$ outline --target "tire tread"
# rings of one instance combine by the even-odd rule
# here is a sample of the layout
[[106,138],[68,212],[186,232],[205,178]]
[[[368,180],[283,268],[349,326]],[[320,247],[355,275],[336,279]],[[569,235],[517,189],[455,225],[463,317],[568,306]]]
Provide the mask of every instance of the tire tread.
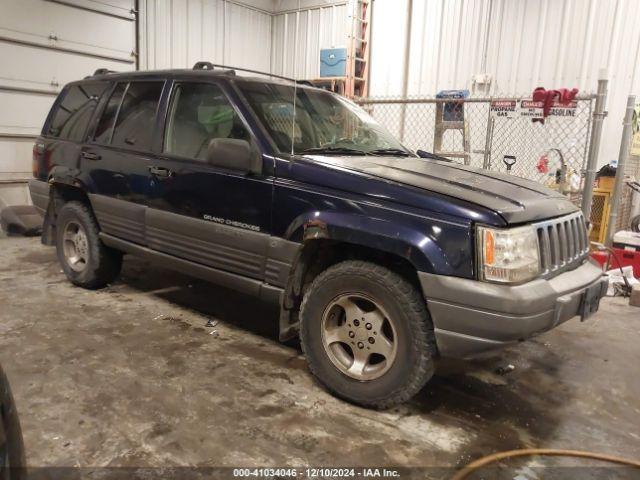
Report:
[[[312,374],[319,379],[318,367],[306,351],[306,314],[309,298],[326,283],[346,275],[352,275],[363,276],[374,282],[383,283],[390,292],[407,311],[412,335],[411,346],[418,354],[418,362],[412,369],[408,380],[399,388],[380,398],[362,400],[358,398],[357,403],[366,407],[378,409],[386,409],[398,404],[406,402],[422,389],[434,373],[434,364],[433,359],[436,354],[436,344],[433,326],[425,304],[424,298],[410,282],[400,275],[378,264],[362,260],[348,260],[331,266],[316,277],[308,289],[304,296],[300,311],[301,324],[300,333],[302,349],[306,356]],[[342,395],[327,384],[326,386],[333,394],[350,401],[355,401]]]
[[[96,289],[101,288],[112,282],[119,275],[122,264],[122,253],[107,246],[100,240],[99,235],[100,229],[96,218],[90,206],[80,201],[69,201],[64,204],[58,215],[58,221],[68,215],[72,215],[82,222],[86,230],[87,237],[90,244],[90,254],[94,254],[94,248],[97,255],[96,262],[92,262],[86,267],[93,270],[87,272],[86,278],[82,279],[79,275],[75,275],[67,273],[69,269],[64,266],[63,252],[59,252],[59,258],[68,277],[71,282],[84,288],[91,289]],[[60,245],[56,246],[60,250]]]

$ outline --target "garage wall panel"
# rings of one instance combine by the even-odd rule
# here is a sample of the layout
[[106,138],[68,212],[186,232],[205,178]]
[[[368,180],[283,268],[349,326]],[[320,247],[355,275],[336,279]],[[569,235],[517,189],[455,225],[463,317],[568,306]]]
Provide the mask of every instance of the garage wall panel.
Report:
[[271,44],[271,15],[267,14],[232,3],[227,3],[226,13],[225,40],[224,44],[225,50],[224,63],[229,65],[250,68],[268,72],[270,68]]
[[[0,158],[3,159],[2,180],[4,181],[18,179],[16,180],[24,179],[25,167],[23,160],[25,157],[31,159],[33,143],[33,139],[28,137],[21,138],[18,136],[14,137],[8,137],[0,138]],[[0,101],[4,100],[0,96]]]
[[128,19],[133,15],[133,6],[131,0],[46,0],[56,3],[65,4],[92,12],[105,14]]
[[[132,46],[135,42],[135,17],[129,12],[126,18],[103,14],[69,5],[40,0],[2,0],[2,15],[0,15],[0,36],[6,39],[13,39],[48,46],[75,50],[79,52],[118,58],[130,64],[134,59]],[[85,5],[94,3],[84,1]]]
[[[348,41],[349,23],[347,2],[335,2],[329,5],[317,1],[306,8],[275,14],[273,22],[271,68],[272,73],[302,79],[319,78],[320,60],[320,48],[346,47]],[[291,6],[290,3],[282,3],[283,7]]]
[[66,52],[43,50],[37,47],[13,44],[0,41],[0,58],[15,58],[20,60],[13,62],[10,66],[0,67],[2,74],[0,85],[12,87],[45,89],[56,92],[68,82],[77,80],[91,74],[99,67],[117,71],[131,69],[132,65],[119,62],[98,59]]
[[[65,84],[91,74],[98,68],[126,71],[135,68],[135,33],[134,0],[2,0],[0,19],[0,84],[0,182],[17,182],[31,177],[31,149],[34,139],[39,133],[56,95]],[[25,186],[18,184],[0,190],[0,201],[5,204],[4,192],[12,192],[9,204],[23,196],[14,194]]]
[[[36,94],[19,92],[5,91],[0,90],[0,123],[0,136],[17,135],[30,135],[34,137],[40,133],[44,122],[52,104],[55,99],[55,95],[43,94]],[[0,158],[0,173],[8,160],[4,158]],[[29,168],[22,171],[30,171],[30,163],[24,166]]]
[[[141,69],[176,68],[191,68],[195,62],[202,60],[234,66],[264,70],[268,71],[270,67],[271,45],[271,12],[254,6],[255,2],[247,5],[232,1],[218,0],[140,0],[140,31]],[[270,2],[263,5],[269,7]]]

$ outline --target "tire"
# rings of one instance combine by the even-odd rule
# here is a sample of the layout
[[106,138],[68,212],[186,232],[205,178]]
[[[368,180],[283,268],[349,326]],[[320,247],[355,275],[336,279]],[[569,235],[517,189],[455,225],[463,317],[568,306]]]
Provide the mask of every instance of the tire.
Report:
[[57,215],[56,228],[56,246],[58,259],[67,278],[74,284],[87,289],[95,289],[102,288],[116,279],[120,272],[122,264],[122,253],[103,244],[99,237],[99,228],[96,220],[89,206],[81,202],[71,201],[64,204]]
[[403,277],[379,265],[364,261],[344,261],[329,268],[317,276],[305,294],[300,313],[300,330],[301,344],[311,371],[326,388],[338,397],[365,407],[383,409],[405,402],[416,394],[433,375],[436,347],[432,323],[421,294]]

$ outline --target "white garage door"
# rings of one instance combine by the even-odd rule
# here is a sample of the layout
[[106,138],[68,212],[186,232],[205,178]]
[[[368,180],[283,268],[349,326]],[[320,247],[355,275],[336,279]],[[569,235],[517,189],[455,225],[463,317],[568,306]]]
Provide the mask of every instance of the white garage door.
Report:
[[28,203],[23,181],[31,177],[31,150],[34,138],[38,135],[55,96],[66,83],[89,75],[99,68],[121,71],[136,69],[136,43],[135,0],[1,0],[0,5],[0,209],[5,204]]

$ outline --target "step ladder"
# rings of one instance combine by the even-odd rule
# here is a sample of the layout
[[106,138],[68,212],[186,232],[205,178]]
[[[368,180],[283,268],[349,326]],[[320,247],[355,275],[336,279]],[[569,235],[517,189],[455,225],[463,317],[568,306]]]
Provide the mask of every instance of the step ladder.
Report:
[[[449,158],[462,158],[465,165],[470,165],[470,141],[469,128],[464,113],[464,100],[470,93],[465,90],[456,90],[452,91],[443,91],[438,93],[436,98],[441,99],[451,99],[451,101],[438,101],[436,104],[436,114],[434,134],[434,154]],[[443,150],[444,133],[449,130],[460,132],[462,139],[462,150]]]

